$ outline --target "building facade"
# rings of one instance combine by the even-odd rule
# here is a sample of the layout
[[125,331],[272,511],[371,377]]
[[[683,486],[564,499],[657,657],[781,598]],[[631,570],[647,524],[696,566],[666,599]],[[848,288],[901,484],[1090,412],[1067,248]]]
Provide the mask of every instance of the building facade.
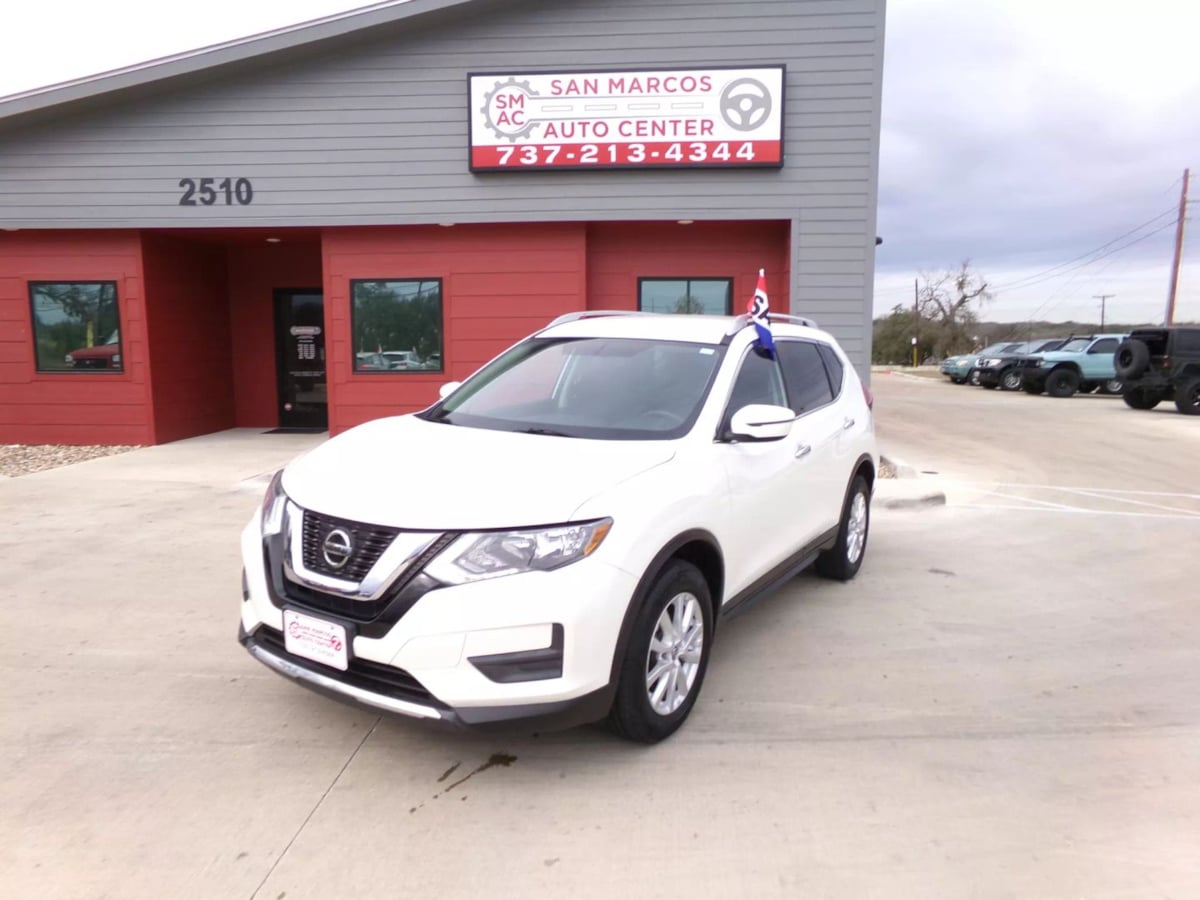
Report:
[[385,4],[153,63],[0,100],[0,443],[159,443],[234,427],[328,428],[334,434],[372,418],[425,407],[445,381],[461,379],[505,347],[563,312],[584,309],[644,309],[679,313],[740,311],[764,268],[773,310],[800,312],[835,334],[864,373],[869,360],[885,0],[410,0]]

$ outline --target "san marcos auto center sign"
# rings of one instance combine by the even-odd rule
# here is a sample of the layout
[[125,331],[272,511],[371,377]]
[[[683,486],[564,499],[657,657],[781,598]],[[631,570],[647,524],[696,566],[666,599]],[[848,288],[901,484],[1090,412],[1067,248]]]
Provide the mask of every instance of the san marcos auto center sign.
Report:
[[781,167],[784,66],[776,65],[751,68],[711,68],[688,70],[599,71],[591,72],[470,74],[470,167],[472,171],[516,171],[526,169],[665,167]]

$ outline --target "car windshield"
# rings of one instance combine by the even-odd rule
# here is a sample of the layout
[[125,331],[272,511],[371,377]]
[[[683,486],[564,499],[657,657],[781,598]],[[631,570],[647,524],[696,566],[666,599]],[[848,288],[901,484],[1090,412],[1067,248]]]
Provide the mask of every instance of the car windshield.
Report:
[[534,339],[520,343],[422,416],[428,420],[456,425],[548,435],[611,440],[671,440],[687,433],[695,422],[725,351],[718,345],[639,339],[590,338],[578,339]]
[[1078,338],[1069,341],[1058,349],[1064,352],[1078,352],[1086,349],[1091,342],[1091,338]]
[[978,352],[979,357],[1003,352],[1008,347],[1012,345],[1003,343],[1001,344],[997,344],[991,345]]

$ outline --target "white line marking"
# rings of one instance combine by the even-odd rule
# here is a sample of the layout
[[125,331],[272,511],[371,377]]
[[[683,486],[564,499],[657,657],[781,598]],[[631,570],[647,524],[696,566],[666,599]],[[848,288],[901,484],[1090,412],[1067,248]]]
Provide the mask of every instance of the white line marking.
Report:
[[1092,487],[1068,487],[1040,484],[1010,483],[987,481],[959,481],[945,478],[944,483],[949,484],[974,485],[986,485],[1002,488],[1031,488],[1061,491],[1092,491],[1100,493],[1126,494],[1142,496],[1160,496],[1179,497],[1189,499],[1200,499],[1200,494],[1194,494],[1160,491],[1146,491]]
[[1067,510],[1076,510],[1082,508],[1065,504],[1053,503],[1055,502],[1038,500],[1034,498],[1016,496],[994,491],[983,491],[984,496],[993,496],[1005,499],[1026,502],[1039,505],[1031,508],[1039,508],[1043,507],[1052,509]]
[[1108,494],[1077,489],[1059,488],[1060,491],[1112,502],[1116,502],[1181,513],[1192,513],[1200,516],[1200,511],[1193,511],[1165,505]]
[[1200,516],[1192,515],[1172,515],[1156,513],[1146,513],[1122,511],[1095,510],[1073,507],[1056,508],[1008,505],[968,504],[954,504],[944,507],[948,509],[966,509],[986,511],[999,510],[1056,513],[1069,513],[1104,516],[1161,519],[1184,520],[1197,521]]

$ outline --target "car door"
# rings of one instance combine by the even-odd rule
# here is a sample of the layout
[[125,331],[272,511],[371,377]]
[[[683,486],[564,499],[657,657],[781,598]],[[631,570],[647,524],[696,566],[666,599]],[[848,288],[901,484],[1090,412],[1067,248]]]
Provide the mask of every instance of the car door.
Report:
[[1114,354],[1120,342],[1115,338],[1104,338],[1096,341],[1089,347],[1080,364],[1085,378],[1092,380],[1101,381],[1115,378]]
[[730,502],[730,522],[722,542],[729,576],[725,595],[733,596],[768,573],[797,549],[803,537],[816,529],[815,508],[803,502],[800,473],[808,468],[810,452],[803,451],[808,445],[793,433],[781,440],[756,442],[731,439],[728,434],[729,421],[738,409],[751,404],[788,405],[780,362],[749,348],[739,363],[739,368],[719,428],[718,451],[727,477]]
[[797,470],[799,502],[811,508],[811,521],[804,535],[804,543],[814,540],[839,524],[850,465],[846,459],[853,448],[843,438],[856,423],[837,406],[826,362],[822,357],[819,341],[781,340],[776,344],[791,407],[798,416],[791,433],[801,445],[803,467]]

